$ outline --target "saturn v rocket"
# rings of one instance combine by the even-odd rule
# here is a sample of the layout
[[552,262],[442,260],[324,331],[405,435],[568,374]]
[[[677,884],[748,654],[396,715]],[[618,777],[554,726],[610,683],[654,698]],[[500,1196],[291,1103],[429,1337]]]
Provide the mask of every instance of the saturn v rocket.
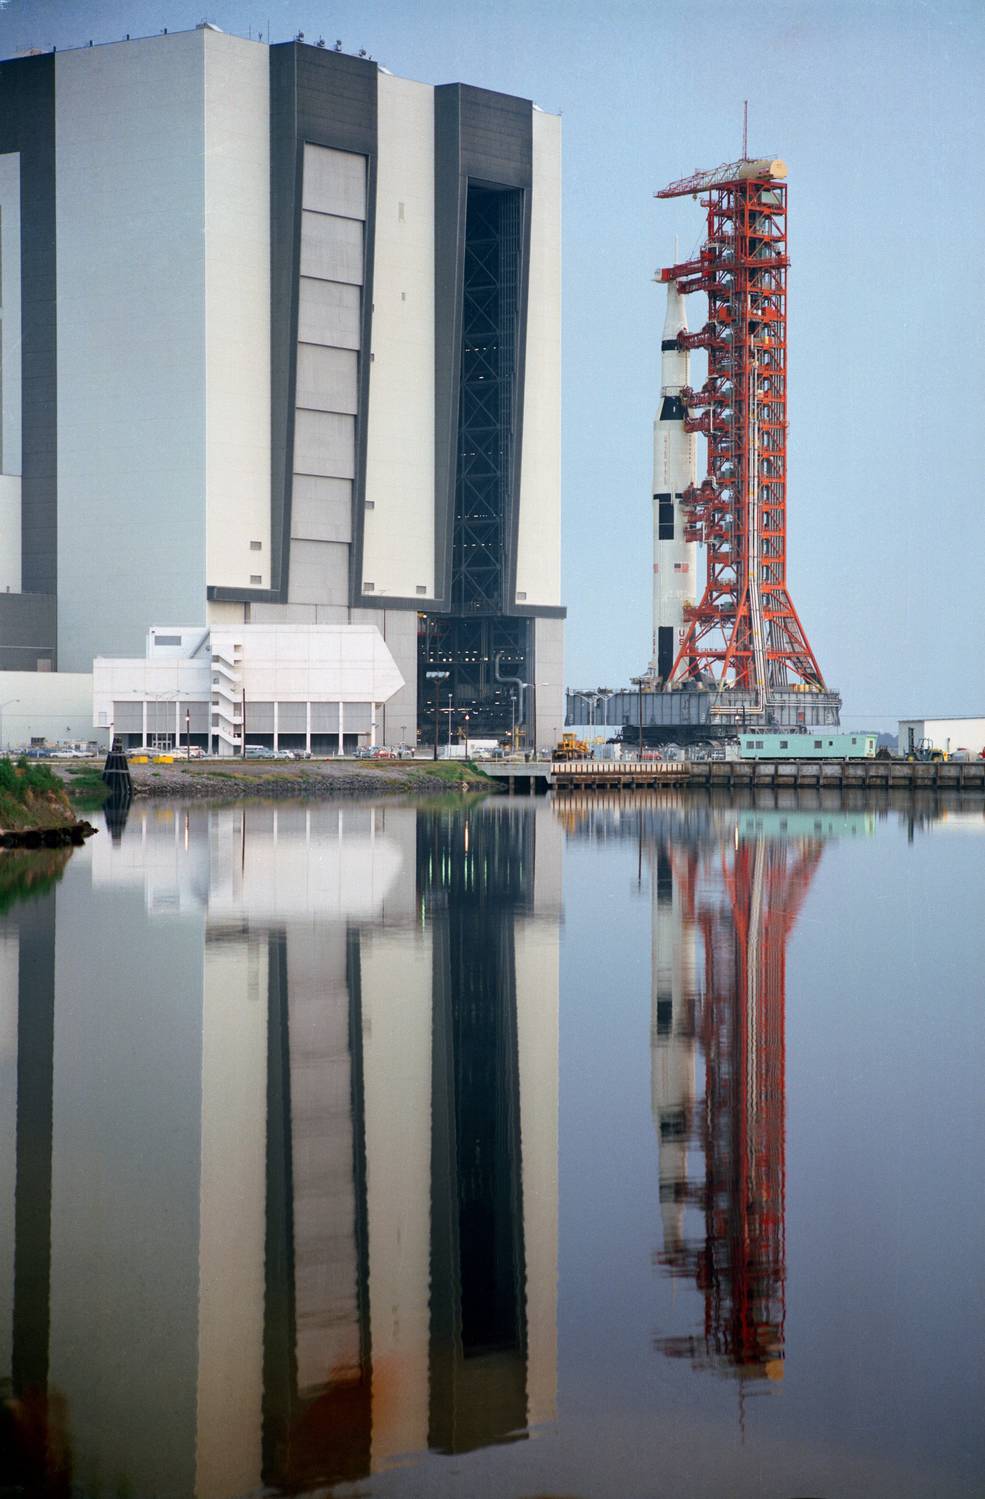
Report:
[[654,428],[653,505],[653,635],[650,671],[666,683],[684,635],[684,606],[696,602],[697,543],[684,541],[684,525],[680,502],[683,492],[696,480],[696,440],[684,427],[685,411],[680,392],[689,382],[689,352],[678,348],[677,333],[688,330],[683,299],[673,281],[667,282],[667,305],[661,344],[661,382],[660,405]]

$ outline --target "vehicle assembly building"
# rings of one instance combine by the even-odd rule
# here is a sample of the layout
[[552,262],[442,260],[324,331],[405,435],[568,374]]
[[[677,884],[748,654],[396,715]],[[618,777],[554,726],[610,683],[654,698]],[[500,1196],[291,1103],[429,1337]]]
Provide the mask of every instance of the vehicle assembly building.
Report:
[[[350,627],[378,629],[403,681],[378,718],[381,744],[413,743],[431,730],[437,693],[454,732],[506,736],[515,719],[530,742],[546,742],[562,721],[563,608],[560,593],[560,119],[527,100],[456,82],[436,86],[398,77],[368,58],[297,40],[269,45],[201,24],[193,30],[0,60],[0,673],[90,673],[94,657],[137,657],[152,626],[175,620],[235,631],[247,625],[309,627]],[[370,679],[355,694],[371,702]]]
[[[585,699],[591,703],[590,722],[629,727],[650,741],[731,736],[744,726],[798,728],[839,725],[840,696],[828,687],[794,606],[787,582],[787,295],[786,166],[781,160],[745,158],[673,183],[656,194],[658,198],[697,196],[706,212],[706,237],[696,256],[661,270],[655,278],[667,287],[667,310],[661,346],[661,390],[654,444],[653,648],[649,668],[624,692],[569,693],[568,722],[586,722]],[[708,319],[696,333],[688,330],[682,298],[700,292],[708,297]],[[689,355],[697,349],[707,352],[707,374],[699,389],[690,384]],[[707,440],[707,470],[700,482],[696,480],[694,438],[699,433]],[[697,591],[698,546],[703,550],[704,585]]]

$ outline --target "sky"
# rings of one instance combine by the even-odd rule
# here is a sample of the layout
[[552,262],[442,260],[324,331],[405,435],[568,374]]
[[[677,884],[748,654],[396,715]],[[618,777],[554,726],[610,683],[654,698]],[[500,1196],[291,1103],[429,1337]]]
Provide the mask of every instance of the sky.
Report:
[[[897,717],[985,713],[985,607],[981,446],[985,397],[985,362],[976,356],[985,312],[983,154],[985,139],[985,6],[976,0],[710,0],[697,7],[660,0],[515,0],[399,3],[395,0],[262,0],[0,0],[0,57],[24,47],[60,48],[190,27],[206,17],[225,30],[284,42],[298,33],[369,53],[395,73],[433,83],[461,81],[526,97],[563,116],[563,532],[568,684],[620,686],[646,666],[650,652],[652,423],[658,399],[662,297],[652,272],[700,240],[703,213],[691,199],[655,201],[653,192],[676,178],[741,155],[743,100],[749,99],[749,154],[783,157],[789,167],[789,397],[788,578],[791,594],[829,685],[842,692],[846,725],[894,729]],[[690,299],[691,326],[704,322],[704,302]]]

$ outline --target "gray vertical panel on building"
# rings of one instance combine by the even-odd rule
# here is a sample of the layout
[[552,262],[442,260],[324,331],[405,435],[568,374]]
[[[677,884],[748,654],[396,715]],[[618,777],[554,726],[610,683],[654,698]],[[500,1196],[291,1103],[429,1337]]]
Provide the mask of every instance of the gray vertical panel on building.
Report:
[[[21,197],[22,475],[22,590],[27,594],[57,595],[57,402],[55,152],[55,57],[48,55],[0,62],[0,153],[21,153]],[[50,637],[32,642],[54,655],[55,643],[53,609]]]
[[283,734],[288,733],[295,734],[299,733],[305,734],[307,725],[307,702],[278,702],[278,733]]
[[312,734],[321,733],[337,733],[339,725],[339,713],[338,704],[333,702],[311,702],[311,730]]
[[371,705],[367,703],[359,703],[345,702],[344,707],[344,729],[346,733],[364,733],[370,731],[372,719]]
[[[283,603],[287,600],[290,541],[302,214],[301,200],[304,143],[361,154],[367,158],[365,266],[361,343],[363,350],[370,349],[377,137],[377,64],[293,42],[270,47],[271,134],[272,587]],[[359,397],[353,506],[360,539],[365,484],[366,426],[369,380],[368,359],[360,360]]]
[[38,670],[38,661],[45,661],[47,670],[53,668],[55,654],[56,600],[54,593],[36,593],[0,594],[0,670]]
[[139,701],[133,701],[115,700],[113,704],[113,725],[116,733],[141,733],[143,728],[143,703]]
[[260,701],[248,700],[246,708],[246,727],[247,733],[273,733],[274,727],[274,705],[272,701]]

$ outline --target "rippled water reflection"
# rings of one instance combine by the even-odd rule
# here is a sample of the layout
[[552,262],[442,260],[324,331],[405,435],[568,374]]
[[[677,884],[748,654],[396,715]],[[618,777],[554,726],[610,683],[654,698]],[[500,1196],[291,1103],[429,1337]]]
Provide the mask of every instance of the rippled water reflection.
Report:
[[522,1496],[980,1495],[983,1477],[983,1014],[985,815],[978,802],[895,811],[799,804],[741,808],[667,796],[423,806],[141,807],[53,869],[23,854],[0,871],[0,1491],[233,1499],[262,1492]]

